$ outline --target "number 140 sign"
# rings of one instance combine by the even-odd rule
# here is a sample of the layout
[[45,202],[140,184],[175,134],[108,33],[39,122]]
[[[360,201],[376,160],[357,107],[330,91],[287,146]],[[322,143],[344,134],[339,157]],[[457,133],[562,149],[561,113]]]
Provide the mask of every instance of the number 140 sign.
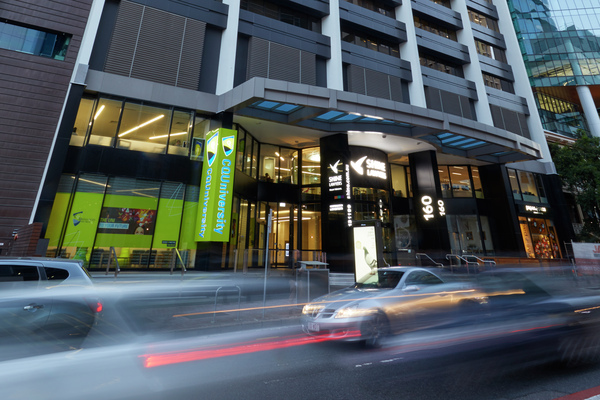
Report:
[[[426,196],[421,197],[421,202],[423,206],[422,208],[424,215],[425,220],[429,221],[429,220],[435,218],[433,200],[431,196]],[[445,206],[444,201],[440,199],[437,202],[437,211],[440,217],[446,216],[445,210]]]

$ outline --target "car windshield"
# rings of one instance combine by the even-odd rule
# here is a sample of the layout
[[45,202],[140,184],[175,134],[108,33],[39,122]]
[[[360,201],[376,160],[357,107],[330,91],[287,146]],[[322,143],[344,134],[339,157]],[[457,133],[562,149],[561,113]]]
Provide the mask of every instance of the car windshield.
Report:
[[403,271],[393,271],[382,270],[370,273],[360,278],[354,286],[355,288],[364,289],[368,288],[387,289],[391,289],[395,288],[398,284],[401,278],[404,273]]

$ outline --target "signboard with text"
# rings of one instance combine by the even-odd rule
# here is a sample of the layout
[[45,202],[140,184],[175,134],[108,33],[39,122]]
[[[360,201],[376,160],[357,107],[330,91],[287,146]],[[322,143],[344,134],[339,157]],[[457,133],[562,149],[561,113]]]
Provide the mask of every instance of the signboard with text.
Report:
[[578,275],[600,275],[600,243],[572,243],[574,256]]
[[204,151],[202,175],[198,211],[196,223],[196,235],[195,240],[205,242],[211,241],[216,242],[225,242],[229,240],[233,191],[233,183],[235,168],[235,161],[237,138],[237,131],[220,128],[207,133]]

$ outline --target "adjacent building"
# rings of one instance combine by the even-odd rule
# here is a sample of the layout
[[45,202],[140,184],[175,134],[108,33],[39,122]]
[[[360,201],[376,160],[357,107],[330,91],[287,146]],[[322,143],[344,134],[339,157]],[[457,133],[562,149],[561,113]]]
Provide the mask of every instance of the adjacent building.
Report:
[[[302,0],[276,1],[252,0],[150,0],[28,1],[38,11],[45,5],[77,7],[81,18],[60,11],[60,25],[15,12],[21,1],[9,0],[0,5],[0,17],[5,25],[55,34],[60,53],[51,58],[27,48],[27,35],[16,38],[0,30],[0,63],[15,58],[15,73],[32,94],[16,89],[0,103],[4,114],[1,130],[8,142],[42,137],[45,145],[36,152],[37,169],[22,161],[34,148],[1,149],[31,175],[29,195],[14,201],[22,211],[22,219],[0,214],[5,237],[14,230],[36,239],[32,226],[40,230],[37,248],[48,255],[82,259],[92,268],[104,268],[109,256],[117,258],[122,268],[168,268],[177,252],[189,269],[260,268],[267,259],[272,266],[293,267],[299,261],[325,257],[333,271],[353,271],[355,259],[366,265],[409,264],[428,259],[447,262],[447,255],[514,260],[518,258],[560,259],[573,234],[559,182],[550,156],[507,4],[504,0]],[[63,80],[48,87],[48,77],[30,81],[28,72],[49,63],[64,74]],[[50,90],[54,97],[38,104],[38,91]],[[4,160],[1,171],[8,175],[12,167]],[[34,127],[27,127],[43,114],[46,118]],[[15,176],[11,188],[26,181]],[[20,47],[1,43],[22,41]]]
[[553,133],[572,138],[577,131],[582,130],[596,137],[600,137],[600,120],[597,109],[600,102],[600,10],[597,3],[589,0],[508,0],[526,66],[544,128]]

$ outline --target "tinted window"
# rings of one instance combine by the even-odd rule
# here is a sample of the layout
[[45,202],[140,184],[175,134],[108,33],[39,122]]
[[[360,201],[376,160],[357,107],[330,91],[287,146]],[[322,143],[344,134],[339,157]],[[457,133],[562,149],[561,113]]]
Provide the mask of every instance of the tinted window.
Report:
[[426,285],[439,284],[443,283],[439,278],[432,274],[428,272],[424,271],[416,271],[411,273],[407,279],[406,284],[409,285]]
[[8,265],[0,265],[0,282],[28,281],[35,281],[39,280],[39,274],[36,266],[30,266]]
[[56,268],[48,267],[44,267],[46,274],[48,280],[57,281],[62,281],[68,278],[69,274],[67,270]]

